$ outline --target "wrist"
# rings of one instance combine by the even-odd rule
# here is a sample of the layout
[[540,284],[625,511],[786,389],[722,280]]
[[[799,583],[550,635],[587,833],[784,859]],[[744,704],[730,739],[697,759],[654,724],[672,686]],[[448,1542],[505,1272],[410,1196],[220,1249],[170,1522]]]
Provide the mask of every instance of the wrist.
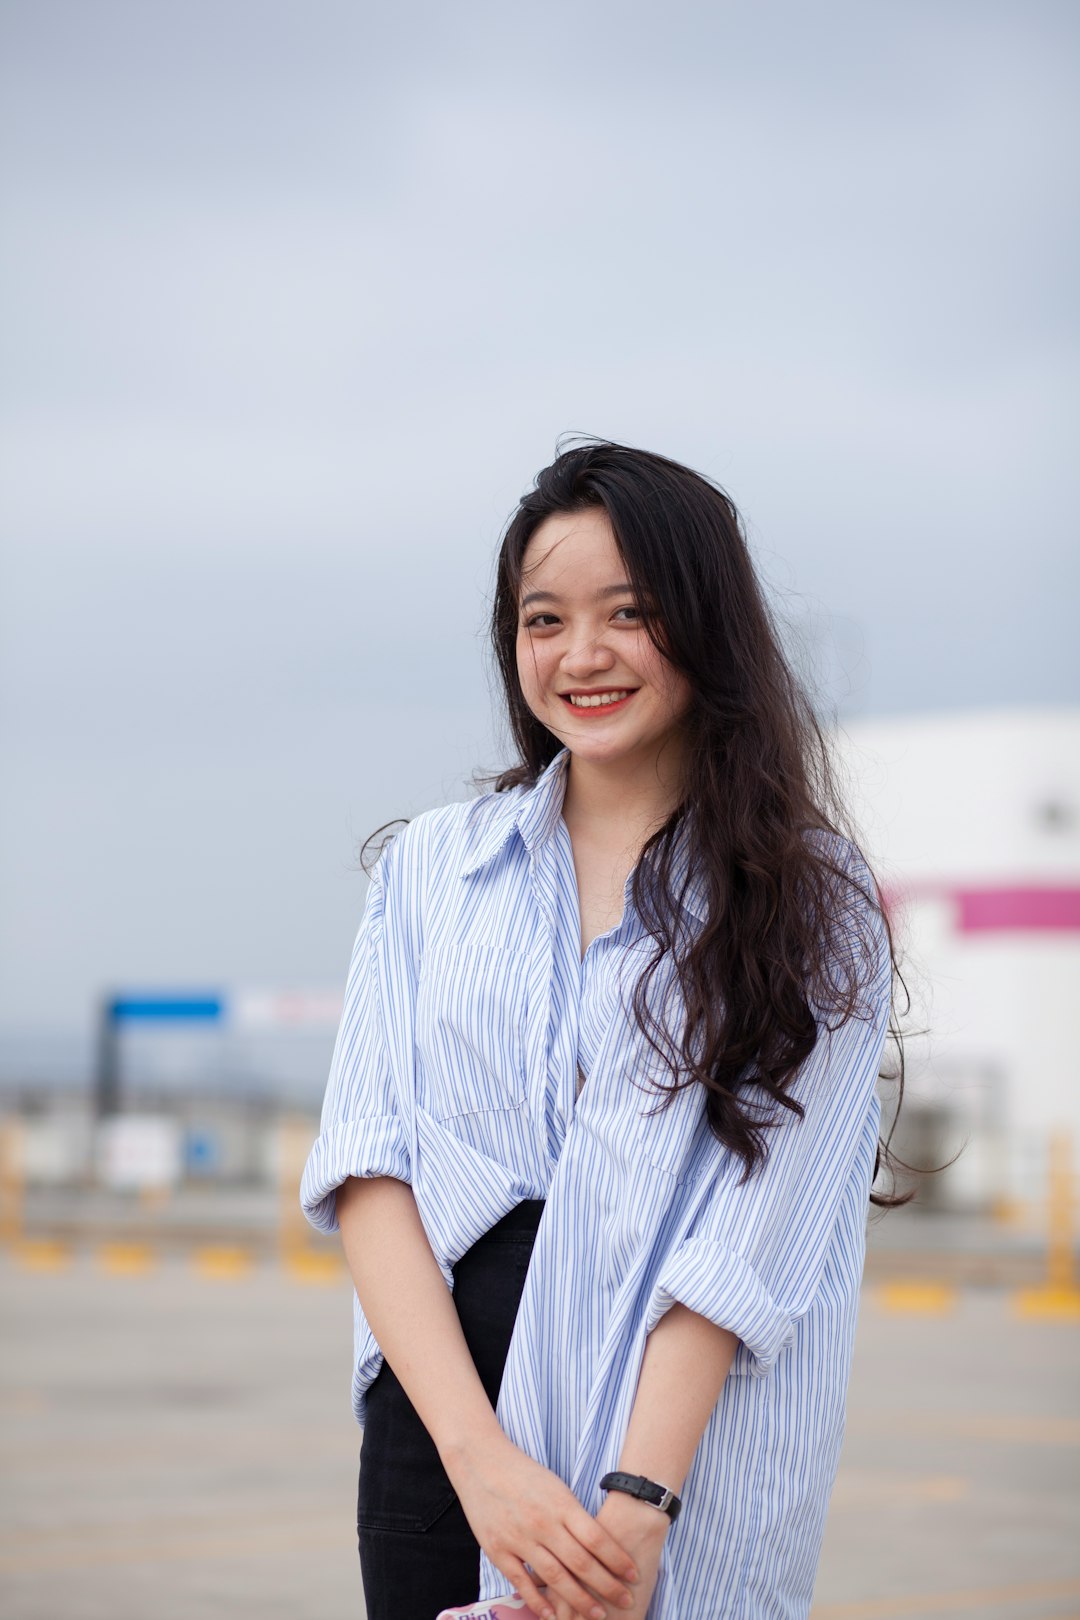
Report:
[[647,1541],[658,1543],[664,1542],[673,1522],[667,1513],[648,1503],[622,1492],[612,1491],[606,1495],[599,1514],[618,1540],[621,1534],[633,1537],[636,1542]]
[[647,1475],[623,1468],[607,1472],[599,1481],[601,1489],[624,1494],[663,1514],[672,1523],[681,1510],[681,1499],[675,1489],[668,1483],[659,1483],[655,1475]]
[[512,1444],[491,1408],[490,1419],[465,1431],[457,1428],[451,1432],[439,1436],[437,1448],[446,1473],[450,1478],[466,1464],[472,1465]]

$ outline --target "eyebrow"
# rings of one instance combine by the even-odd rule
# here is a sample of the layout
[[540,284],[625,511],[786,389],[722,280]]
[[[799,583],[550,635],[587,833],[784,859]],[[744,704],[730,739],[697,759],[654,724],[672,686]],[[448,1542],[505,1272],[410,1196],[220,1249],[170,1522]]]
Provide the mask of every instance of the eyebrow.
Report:
[[[631,584],[625,582],[599,588],[594,595],[597,600],[623,594],[634,594],[634,589]],[[549,591],[534,591],[527,594],[521,601],[520,605],[522,609],[534,602],[543,600],[553,602],[559,602],[563,599],[557,594]]]

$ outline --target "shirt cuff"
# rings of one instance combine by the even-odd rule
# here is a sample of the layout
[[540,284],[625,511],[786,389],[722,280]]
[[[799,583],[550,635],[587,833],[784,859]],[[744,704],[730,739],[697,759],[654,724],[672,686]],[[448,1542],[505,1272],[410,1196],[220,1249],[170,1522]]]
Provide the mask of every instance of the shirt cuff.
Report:
[[794,1334],[794,1321],[769,1293],[749,1261],[708,1238],[694,1238],[683,1243],[667,1258],[657,1277],[646,1315],[646,1334],[650,1333],[673,1303],[680,1303],[740,1338],[747,1354],[737,1357],[733,1372],[741,1360],[744,1370],[752,1376],[765,1376]]
[[340,1230],[336,1213],[336,1189],[350,1176],[361,1177],[390,1176],[411,1184],[411,1170],[408,1146],[400,1121],[395,1114],[346,1119],[319,1135],[312,1147],[301,1179],[300,1204],[304,1214],[313,1227],[328,1234]]

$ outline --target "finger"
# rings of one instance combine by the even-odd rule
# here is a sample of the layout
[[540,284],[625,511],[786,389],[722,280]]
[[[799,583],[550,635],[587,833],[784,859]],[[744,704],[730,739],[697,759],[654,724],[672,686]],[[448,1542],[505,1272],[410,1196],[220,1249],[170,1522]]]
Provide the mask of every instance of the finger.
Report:
[[[577,1539],[572,1529],[566,1528],[565,1539],[553,1544],[553,1550],[568,1570],[583,1584],[587,1584],[597,1596],[618,1607],[630,1607],[624,1600],[628,1596],[633,1602],[633,1593],[591,1549],[589,1543],[595,1539],[591,1531],[596,1530],[617,1549],[618,1545],[596,1522],[586,1515],[586,1522],[581,1531],[581,1538],[588,1537],[588,1541]],[[619,1568],[634,1568],[624,1552],[618,1548],[617,1564]]]
[[517,1592],[541,1620],[558,1620],[550,1600],[543,1592],[522,1561],[510,1554],[504,1558],[492,1561],[511,1582],[513,1590]]
[[[541,1546],[529,1560],[537,1578],[551,1590],[551,1597],[559,1596],[569,1604],[574,1616],[581,1616],[583,1620],[607,1620],[606,1613],[596,1594],[587,1590],[550,1548]],[[567,1535],[565,1540],[570,1556],[574,1556],[574,1548],[579,1556],[583,1556],[583,1549]]]
[[598,1520],[583,1510],[572,1516],[568,1527],[577,1539],[612,1575],[633,1582],[639,1580],[639,1572],[632,1558]]

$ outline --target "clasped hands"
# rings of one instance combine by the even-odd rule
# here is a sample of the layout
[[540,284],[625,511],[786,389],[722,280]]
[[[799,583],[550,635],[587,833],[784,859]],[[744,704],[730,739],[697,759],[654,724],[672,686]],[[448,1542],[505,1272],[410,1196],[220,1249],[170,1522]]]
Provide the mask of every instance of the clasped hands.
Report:
[[529,1456],[501,1432],[477,1445],[461,1447],[443,1462],[471,1528],[489,1560],[543,1620],[609,1620],[613,1616],[644,1620],[656,1583],[663,1544],[671,1524],[667,1514],[622,1492],[609,1493],[595,1517],[587,1511],[562,1479]]

